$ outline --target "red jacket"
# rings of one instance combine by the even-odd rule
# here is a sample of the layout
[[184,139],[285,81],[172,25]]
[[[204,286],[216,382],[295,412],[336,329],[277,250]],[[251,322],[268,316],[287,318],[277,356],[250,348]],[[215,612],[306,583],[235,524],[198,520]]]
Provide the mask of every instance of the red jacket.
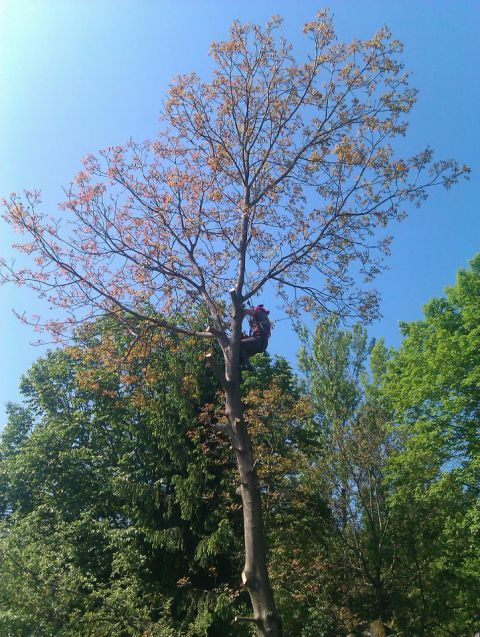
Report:
[[253,319],[250,334],[255,337],[262,337],[268,340],[271,330],[271,323],[268,318],[268,310],[264,310],[263,306],[259,306],[253,309]]

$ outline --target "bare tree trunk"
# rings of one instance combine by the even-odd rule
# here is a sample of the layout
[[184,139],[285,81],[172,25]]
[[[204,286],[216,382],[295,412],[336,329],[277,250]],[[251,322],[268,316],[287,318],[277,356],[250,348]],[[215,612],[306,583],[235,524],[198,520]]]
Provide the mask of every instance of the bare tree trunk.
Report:
[[232,333],[230,338],[217,332],[217,337],[223,353],[225,366],[223,371],[211,353],[206,355],[209,363],[222,385],[225,397],[225,408],[228,424],[222,428],[229,437],[235,452],[240,481],[240,491],[243,507],[245,562],[241,580],[249,593],[253,609],[253,617],[236,617],[237,622],[249,622],[255,624],[258,637],[283,637],[281,618],[277,610],[267,570],[266,546],[262,512],[261,496],[251,442],[244,416],[244,409],[241,397],[241,382],[239,365],[240,353],[241,328],[243,316],[243,306],[236,292],[232,288]]
[[242,575],[242,580],[249,593],[254,613],[253,618],[237,618],[237,621],[247,621],[255,623],[258,637],[282,637],[281,619],[277,611],[267,569],[265,536],[264,531],[261,496],[250,438],[244,418],[237,357],[228,347],[225,353],[226,376],[225,387],[226,411],[230,425],[228,431],[236,457],[240,480],[240,490],[243,507],[245,553],[245,563]]

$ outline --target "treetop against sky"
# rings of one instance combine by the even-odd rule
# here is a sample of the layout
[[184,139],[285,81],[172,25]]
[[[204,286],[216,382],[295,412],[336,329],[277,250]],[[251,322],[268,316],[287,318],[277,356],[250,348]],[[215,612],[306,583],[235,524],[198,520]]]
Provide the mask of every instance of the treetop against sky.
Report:
[[[79,168],[79,159],[97,148],[119,144],[130,136],[135,139],[154,138],[158,130],[158,114],[171,77],[194,70],[204,79],[210,76],[214,60],[206,55],[210,41],[226,39],[232,19],[249,20],[264,24],[272,14],[283,14],[285,34],[304,55],[306,46],[300,40],[302,24],[313,19],[317,8],[309,3],[294,11],[282,2],[267,2],[258,8],[248,3],[239,9],[206,3],[201,17],[195,3],[186,3],[183,9],[192,19],[181,22],[177,10],[144,3],[140,12],[138,4],[113,5],[109,2],[73,8],[51,2],[51,9],[37,13],[30,3],[5,3],[3,10],[10,28],[4,39],[7,54],[3,63],[3,79],[7,96],[2,116],[7,138],[2,155],[2,196],[25,187],[43,189],[43,209],[52,208],[65,198],[59,187],[68,185]],[[355,37],[371,37],[385,22],[406,47],[401,60],[413,74],[412,86],[420,90],[420,97],[409,118],[411,125],[405,147],[409,156],[430,143],[439,157],[452,157],[475,166],[473,154],[474,122],[467,90],[478,91],[471,62],[475,55],[474,26],[479,13],[473,4],[457,6],[439,3],[433,20],[426,8],[403,3],[401,7],[367,2],[361,7],[333,3],[331,8],[339,41],[348,41]],[[469,183],[449,193],[437,192],[423,210],[397,229],[390,272],[380,280],[387,339],[398,319],[414,318],[428,297],[439,292],[456,270],[476,251],[473,228],[473,187]],[[14,398],[18,376],[38,353],[25,348],[32,335],[10,320],[8,308],[36,310],[31,295],[4,287],[1,292],[3,334],[12,335],[6,338],[5,377],[15,378],[3,400]],[[179,81],[171,85],[170,109],[175,109],[175,91],[192,89]],[[2,255],[9,255],[10,235],[7,229],[2,236]],[[218,278],[229,266],[217,258]],[[443,24],[449,23],[449,47],[441,46],[447,36]],[[273,238],[255,252],[275,246]],[[9,343],[15,344],[16,366]],[[230,192],[224,183],[219,196]],[[180,31],[185,35],[180,41],[175,35]],[[278,324],[278,334],[288,324]]]

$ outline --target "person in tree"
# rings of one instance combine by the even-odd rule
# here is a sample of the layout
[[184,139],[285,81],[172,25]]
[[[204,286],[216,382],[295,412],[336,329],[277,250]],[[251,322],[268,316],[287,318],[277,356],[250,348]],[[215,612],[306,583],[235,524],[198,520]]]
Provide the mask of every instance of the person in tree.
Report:
[[271,331],[271,323],[268,317],[269,311],[261,304],[253,308],[248,308],[244,309],[244,316],[250,316],[250,330],[249,335],[245,334],[242,335],[240,357],[240,368],[251,370],[253,369],[249,359],[255,354],[263,352],[267,349],[269,336]]

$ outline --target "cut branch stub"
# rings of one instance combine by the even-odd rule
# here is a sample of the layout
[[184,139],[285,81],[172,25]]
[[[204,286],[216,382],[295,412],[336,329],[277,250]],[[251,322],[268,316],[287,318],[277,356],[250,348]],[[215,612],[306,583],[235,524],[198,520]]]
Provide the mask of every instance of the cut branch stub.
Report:
[[223,370],[216,360],[213,352],[209,352],[205,356],[207,363],[210,367],[221,384],[224,389],[226,386],[226,380],[225,375]]

